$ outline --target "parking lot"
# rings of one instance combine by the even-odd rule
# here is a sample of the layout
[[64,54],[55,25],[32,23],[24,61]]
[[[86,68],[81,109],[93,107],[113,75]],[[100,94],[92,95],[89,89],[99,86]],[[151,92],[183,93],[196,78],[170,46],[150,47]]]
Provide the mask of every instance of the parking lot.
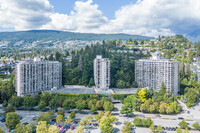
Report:
[[[200,122],[200,119],[191,117],[190,115],[185,113],[174,115],[164,115],[150,114],[146,114],[139,112],[134,112],[134,116],[147,117],[145,118],[150,117],[153,121],[155,126],[156,125],[160,125],[166,129],[166,127],[170,128],[174,128],[179,126],[178,125],[181,120],[177,119],[179,117],[183,117],[186,121],[187,122],[189,127],[191,127],[194,122]],[[133,121],[134,117],[123,117],[123,115],[118,115],[120,114],[120,110],[122,106],[121,102],[113,105],[118,109],[114,111],[111,113],[115,114],[118,119],[117,124],[116,122],[113,126],[114,128],[113,132],[116,133],[121,133],[120,129],[121,130],[123,126],[123,122],[126,121],[133,123]],[[30,111],[16,110],[16,114],[17,113],[24,118],[21,119],[21,123],[29,123],[34,122],[36,121],[32,120],[33,117],[37,117],[39,115],[39,111]],[[87,131],[90,131],[90,133],[99,133],[101,132],[98,126],[93,125],[89,125]],[[134,132],[137,133],[149,133],[151,129],[145,128],[136,127]],[[75,131],[78,127],[79,125],[74,123],[67,128],[68,131],[72,131],[74,133],[75,133]],[[84,114],[76,113],[76,119],[82,119],[83,117],[87,117],[91,115],[92,114]],[[1,122],[0,121],[0,125],[4,131],[7,131],[6,126]],[[177,133],[174,131],[164,130],[167,132],[172,133]],[[70,113],[65,113],[65,117],[70,115]],[[192,133],[198,133],[198,131],[189,131]],[[58,128],[61,130],[62,130],[64,125],[61,125],[62,126]],[[1,114],[3,111],[1,108],[0,110]],[[75,129],[71,130],[73,125]],[[53,124],[55,124],[55,122],[50,123]],[[88,112],[90,111],[86,111],[84,112]],[[93,119],[95,119],[94,116]],[[60,125],[58,124],[57,124],[58,126]]]

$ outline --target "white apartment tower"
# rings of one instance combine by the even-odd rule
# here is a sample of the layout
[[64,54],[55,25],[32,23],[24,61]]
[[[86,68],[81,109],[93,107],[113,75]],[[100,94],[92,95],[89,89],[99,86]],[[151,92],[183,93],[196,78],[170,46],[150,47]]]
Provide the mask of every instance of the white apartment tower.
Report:
[[141,59],[135,62],[135,79],[139,86],[144,87],[151,87],[154,89],[160,89],[162,83],[164,82],[168,91],[172,92],[172,94],[177,95],[180,88],[179,83],[179,64],[178,62],[174,60],[164,59],[159,57],[157,52],[155,55],[154,55],[150,58],[145,59]]
[[16,69],[16,87],[17,95],[20,96],[24,96],[27,94],[35,94],[40,92],[43,91],[51,90],[53,88],[58,88],[62,87],[62,63],[61,63],[57,61],[43,61],[39,58],[36,58],[32,61],[21,61],[17,64]]
[[101,55],[97,55],[95,59],[94,60],[94,81],[97,88],[104,90],[109,89],[110,83],[110,60],[107,58],[102,58],[102,56]]

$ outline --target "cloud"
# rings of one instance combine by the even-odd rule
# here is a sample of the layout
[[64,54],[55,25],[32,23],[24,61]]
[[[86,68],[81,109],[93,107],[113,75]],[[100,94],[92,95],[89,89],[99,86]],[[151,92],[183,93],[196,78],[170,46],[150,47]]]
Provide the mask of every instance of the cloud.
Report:
[[186,33],[196,29],[196,28],[200,28],[200,1],[192,0],[158,0],[138,0],[137,4],[133,4],[121,7],[121,9],[117,10],[115,13],[115,19],[110,22],[110,25],[114,25],[115,28],[117,32],[122,31],[122,32],[136,34],[153,36],[162,35],[170,35],[176,33]]
[[51,29],[66,30],[78,32],[93,32],[97,33],[100,27],[108,22],[108,20],[103,14],[99,9],[98,11],[98,5],[96,4],[92,4],[93,0],[89,0],[85,2],[79,1],[75,2],[75,4],[74,11],[70,11],[72,12],[68,15],[66,14],[60,14],[58,13],[52,14],[51,18],[52,20],[51,22],[43,26],[42,29]]
[[53,6],[51,5],[50,4],[48,0],[0,0],[0,23],[1,27],[14,27],[16,31],[17,30],[37,29],[38,29],[43,25],[50,22],[51,20],[49,16],[53,13]]
[[74,31],[79,32],[102,33],[125,33],[143,35],[151,36],[166,35],[172,35],[176,33],[187,33],[192,31],[200,27],[200,1],[194,0],[160,0],[139,0],[134,4],[127,5],[122,7],[115,12],[115,18],[112,20],[108,20],[98,8],[98,4],[93,4],[92,0],[88,0],[87,2],[76,1],[74,9],[69,15],[65,14],[60,14],[56,13],[51,16],[52,22],[44,26],[43,28],[47,28],[54,29]]
[[102,11],[98,9],[98,5],[94,4],[92,0],[89,0],[85,2],[81,1],[76,1],[73,11],[71,13],[67,14],[54,13],[53,7],[48,0],[0,0],[0,23],[1,27],[13,27],[17,30],[32,29],[41,29],[64,30],[77,32],[90,33],[125,33],[143,35],[151,36],[166,35],[172,35],[178,33],[187,33],[195,30],[200,28],[200,0],[139,0],[134,4],[130,4],[122,7],[115,12],[115,18],[111,20],[105,17]]

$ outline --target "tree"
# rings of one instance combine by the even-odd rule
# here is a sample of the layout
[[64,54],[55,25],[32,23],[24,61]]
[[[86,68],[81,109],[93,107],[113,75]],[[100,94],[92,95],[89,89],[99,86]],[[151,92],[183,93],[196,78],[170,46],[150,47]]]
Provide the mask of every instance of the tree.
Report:
[[56,98],[55,98],[51,99],[51,101],[49,102],[49,106],[51,109],[55,109],[59,107],[59,100]]
[[96,103],[96,108],[98,109],[102,109],[102,105],[100,100],[99,99]]
[[164,96],[166,92],[166,87],[164,82],[162,82],[161,87],[159,91],[159,95],[162,96]]
[[103,116],[100,120],[99,126],[102,132],[103,131],[105,133],[111,133],[113,129],[112,124],[112,123],[117,121],[117,118],[111,115],[107,115],[109,116]]
[[140,43],[142,46],[144,44],[144,40],[141,40]]
[[196,122],[192,125],[196,130],[200,130],[200,125]]
[[88,118],[84,117],[83,117],[79,123],[81,126],[85,126],[90,124],[90,120],[88,119],[89,117]]
[[166,113],[166,110],[168,106],[168,104],[163,102],[161,105],[160,103],[159,112],[163,114]]
[[63,109],[67,110],[74,109],[76,106],[75,102],[71,100],[68,100],[64,102],[63,105]]
[[84,103],[80,102],[78,103],[76,108],[80,111],[86,108],[85,107],[86,105]]
[[80,125],[76,130],[76,133],[84,133],[84,129],[83,126]]
[[18,124],[17,125],[14,131],[16,133],[32,133],[33,132],[33,128],[34,128],[31,124],[25,125],[20,123]]
[[76,116],[75,111],[73,111],[70,113],[70,116],[73,120]]
[[143,126],[143,122],[142,119],[141,119],[137,116],[136,116],[133,121],[134,125],[139,126]]
[[155,112],[158,112],[159,110],[159,103],[158,102],[154,102],[153,105],[155,108]]
[[62,115],[64,118],[65,114],[63,110],[62,110],[58,110],[57,115]]
[[177,133],[182,133],[182,131],[180,127],[179,126],[176,130]]
[[48,59],[48,60],[53,61],[54,59],[53,54],[51,54]]
[[92,87],[94,85],[94,81],[93,78],[90,78],[89,85],[87,86]]
[[46,103],[44,101],[40,101],[40,102],[38,106],[39,109],[45,109],[46,107]]
[[18,107],[22,106],[23,100],[23,98],[21,97],[16,96],[12,98],[10,102],[11,105],[15,107]]
[[50,101],[51,101],[52,97],[52,94],[50,93],[45,93],[41,95],[41,97],[40,101],[44,101],[45,105],[48,106]]
[[199,56],[200,56],[200,47],[199,45],[196,49],[196,55]]
[[112,111],[114,108],[113,104],[110,102],[105,102],[105,106],[104,110],[107,111]]
[[7,107],[8,105],[8,103],[5,99],[2,105],[3,107]]
[[36,94],[36,96],[35,94],[33,98],[35,99],[37,105],[40,101],[41,97],[41,95],[40,94]]
[[70,116],[67,116],[67,118],[64,123],[65,124],[69,123],[72,124],[72,120]]
[[63,115],[57,115],[56,120],[57,123],[63,123],[64,122],[64,118]]
[[122,128],[121,132],[124,133],[131,133],[131,129],[132,125],[130,122],[126,121],[125,120],[123,124],[125,125],[122,127]]
[[15,110],[13,106],[11,105],[7,106],[4,110],[4,113],[5,115],[10,112],[15,112]]
[[133,39],[133,43],[134,45],[138,45],[138,41],[137,43],[136,39]]
[[117,84],[117,88],[118,88],[122,89],[126,87],[126,83],[122,80],[118,80]]
[[48,131],[48,133],[60,133],[58,129],[55,125],[50,125]]
[[90,108],[94,105],[93,100],[90,100],[88,103],[88,108]]
[[16,132],[14,133],[20,133],[24,132],[25,133],[27,130],[25,125],[20,123],[18,124],[17,125],[14,131]]
[[188,128],[186,128],[185,130],[184,128],[184,133],[189,133]]
[[48,133],[49,124],[48,126],[46,121],[41,121],[37,123],[39,124],[38,125],[36,131],[38,133]]
[[120,111],[121,114],[125,114],[129,115],[133,113],[131,112],[133,112],[131,108],[127,107],[129,106],[125,104],[124,107],[123,105]]
[[157,129],[159,132],[163,131],[163,129],[161,125],[160,124],[157,128]]
[[33,107],[37,105],[37,101],[32,97],[29,95],[27,97],[26,95],[23,102],[23,106],[28,107]]
[[0,128],[0,133],[5,133],[1,127]]
[[156,111],[154,110],[156,110],[154,105],[150,105],[149,111],[152,113]]
[[143,89],[141,89],[138,93],[139,96],[141,101],[144,102],[146,101],[146,91],[143,87]]
[[174,111],[176,112],[174,113],[179,113],[180,112],[180,108],[177,103],[176,101],[175,101],[171,103],[171,107],[172,106]]
[[174,110],[172,106],[168,105],[166,111],[167,114],[171,114],[174,113]]
[[60,61],[61,57],[61,54],[58,52],[56,52],[55,57],[56,60],[59,61]]
[[180,128],[184,129],[188,128],[188,126],[186,122],[184,121],[186,120],[182,120],[179,124]]
[[156,128],[155,128],[154,124],[150,124],[152,125],[148,128],[151,129],[153,131],[155,131]]
[[49,122],[52,116],[53,115],[48,112],[43,113],[45,112],[39,112],[39,116],[37,118],[37,122],[42,121],[44,121]]
[[94,112],[97,111],[97,108],[93,105],[90,110],[90,112]]
[[148,106],[147,108],[146,104],[142,104],[140,108],[140,111],[143,112],[148,112],[147,109],[148,111]]
[[6,114],[6,120],[5,124],[7,128],[12,129],[14,129],[19,122],[20,124],[19,115],[17,113],[13,112],[10,112]]
[[132,39],[130,37],[128,41],[130,44],[132,41]]
[[105,114],[101,111],[99,111],[99,114],[95,115],[95,118],[97,121],[101,119],[104,115]]
[[146,127],[150,127],[153,123],[154,122],[150,119],[152,118],[149,118],[145,119],[147,120],[143,119],[143,125]]

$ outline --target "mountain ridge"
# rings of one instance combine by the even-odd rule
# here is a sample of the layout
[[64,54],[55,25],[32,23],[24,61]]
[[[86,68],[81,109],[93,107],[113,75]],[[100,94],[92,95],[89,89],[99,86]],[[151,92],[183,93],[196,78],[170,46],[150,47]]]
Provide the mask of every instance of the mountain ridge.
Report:
[[0,40],[14,40],[18,41],[23,40],[31,40],[29,39],[38,40],[51,40],[49,39],[56,40],[85,40],[89,41],[94,40],[107,40],[112,39],[116,40],[120,39],[123,40],[127,40],[130,38],[138,40],[149,40],[154,38],[152,37],[143,36],[137,35],[133,35],[121,33],[113,34],[104,34],[86,33],[82,33],[65,31],[51,30],[31,30],[27,31],[23,31],[5,32],[0,32]]

